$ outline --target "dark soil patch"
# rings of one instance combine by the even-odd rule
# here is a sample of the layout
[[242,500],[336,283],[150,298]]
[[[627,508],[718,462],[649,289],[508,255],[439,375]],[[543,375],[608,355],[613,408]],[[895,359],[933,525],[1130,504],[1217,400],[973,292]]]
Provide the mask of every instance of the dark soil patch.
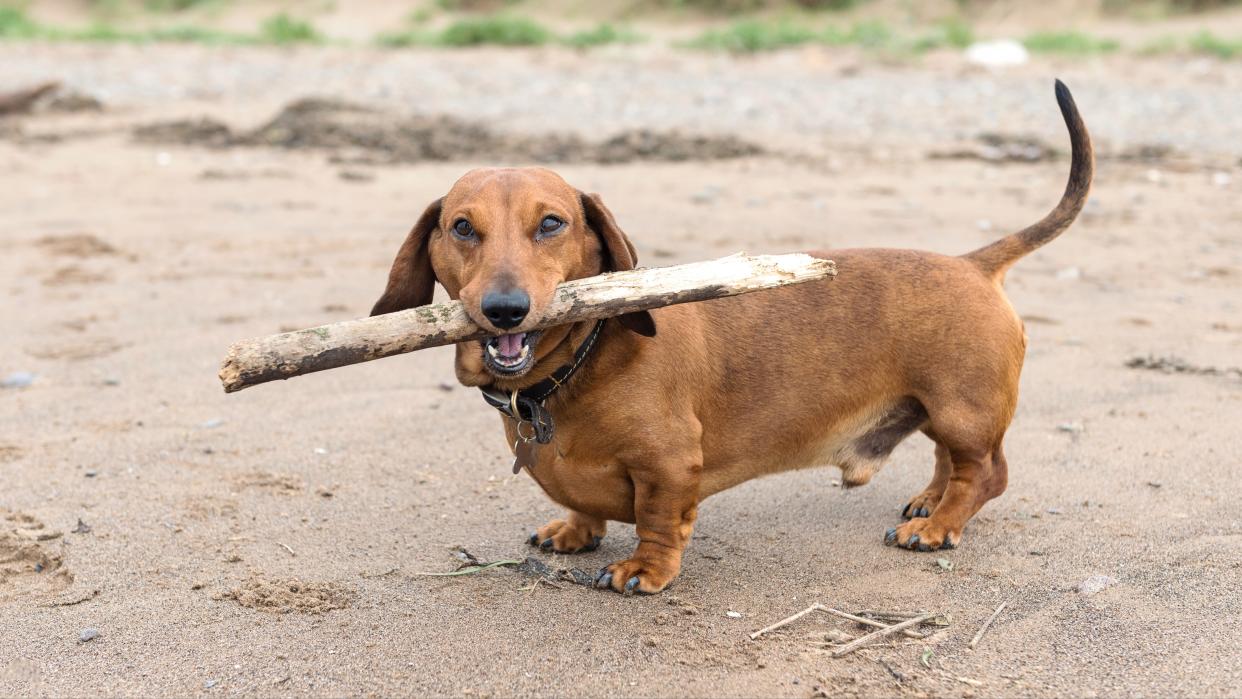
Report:
[[163,122],[137,127],[132,134],[139,142],[216,147],[256,146],[300,150],[322,150],[334,153],[334,161],[343,163],[386,164],[457,160],[484,157],[494,160],[558,163],[576,162],[619,163],[643,160],[654,161],[720,160],[764,154],[763,147],[731,136],[688,135],[675,131],[634,130],[622,132],[601,141],[590,141],[573,135],[551,134],[499,134],[482,125],[448,116],[404,116],[338,101],[312,98],[291,103],[269,122],[250,132],[235,132],[225,123],[208,118]]

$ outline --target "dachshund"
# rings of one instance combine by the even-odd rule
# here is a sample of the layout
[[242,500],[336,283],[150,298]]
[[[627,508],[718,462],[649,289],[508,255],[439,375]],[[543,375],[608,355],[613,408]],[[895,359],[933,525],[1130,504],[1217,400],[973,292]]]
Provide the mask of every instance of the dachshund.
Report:
[[597,548],[610,520],[635,524],[639,542],[631,555],[598,571],[594,586],[624,593],[659,593],[678,575],[700,503],[709,496],[759,476],[824,464],[837,465],[846,487],[867,484],[899,442],[918,430],[934,442],[934,476],[901,510],[906,522],[886,531],[884,543],[922,552],[959,546],[966,523],[985,503],[1006,490],[1008,469],[1002,441],[1015,412],[1026,345],[1025,327],[1003,291],[1003,276],[1020,258],[1057,237],[1072,224],[1088,198],[1094,169],[1092,143],[1069,90],[1058,80],[1054,89],[1072,147],[1070,176],[1060,203],[1041,221],[961,257],[901,249],[844,249],[810,253],[837,262],[837,279],[629,314],[614,319],[538,328],[558,283],[636,266],[636,251],[599,195],[580,192],[547,168],[477,169],[466,174],[425,210],[401,246],[372,316],[428,304],[438,282],[490,336],[456,344],[455,375],[464,386],[478,387],[500,412],[507,442],[531,478],[568,513],[535,530],[528,542],[561,554]]

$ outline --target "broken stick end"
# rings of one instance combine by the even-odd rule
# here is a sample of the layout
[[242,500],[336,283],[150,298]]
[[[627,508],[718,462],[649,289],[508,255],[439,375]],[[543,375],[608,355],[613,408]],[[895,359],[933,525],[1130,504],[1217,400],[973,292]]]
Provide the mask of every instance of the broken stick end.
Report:
[[240,368],[237,361],[236,352],[237,348],[233,345],[230,349],[220,368],[218,375],[226,394],[237,392],[246,388],[248,384],[243,381]]

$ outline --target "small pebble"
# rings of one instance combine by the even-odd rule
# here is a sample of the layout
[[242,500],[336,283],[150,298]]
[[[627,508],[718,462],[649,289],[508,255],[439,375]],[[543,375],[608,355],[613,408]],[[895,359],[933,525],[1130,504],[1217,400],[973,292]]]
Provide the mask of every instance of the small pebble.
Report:
[[212,429],[220,427],[224,421],[219,418],[213,418],[201,423],[201,427],[205,429]]
[[84,643],[89,642],[99,637],[99,630],[89,627],[81,630],[79,636],[79,642]]
[[848,643],[856,639],[856,637],[838,629],[831,629],[825,633],[825,640],[836,643]]
[[93,478],[97,476],[98,472],[92,469],[93,470],[86,470],[83,475],[88,478]]
[[1116,579],[1109,576],[1097,574],[1089,577],[1083,581],[1078,586],[1078,593],[1085,595],[1093,595],[1116,583]]
[[0,381],[0,388],[22,388],[29,387],[33,382],[37,375],[31,372],[18,371],[10,374]]
[[739,619],[744,616],[739,612],[733,611],[731,610],[726,612],[727,617],[735,619]]
[[218,681],[214,679],[209,679],[204,682],[204,688],[209,689],[213,688],[217,685]]

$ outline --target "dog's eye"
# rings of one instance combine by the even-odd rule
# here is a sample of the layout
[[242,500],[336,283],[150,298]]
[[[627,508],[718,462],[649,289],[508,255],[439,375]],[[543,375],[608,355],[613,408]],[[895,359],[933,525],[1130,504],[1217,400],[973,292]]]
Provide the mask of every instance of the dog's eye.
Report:
[[540,236],[546,236],[554,234],[564,227],[565,222],[554,216],[546,216],[541,222],[538,232]]
[[457,238],[468,240],[475,238],[475,231],[470,223],[464,219],[458,219],[453,225],[453,232]]

